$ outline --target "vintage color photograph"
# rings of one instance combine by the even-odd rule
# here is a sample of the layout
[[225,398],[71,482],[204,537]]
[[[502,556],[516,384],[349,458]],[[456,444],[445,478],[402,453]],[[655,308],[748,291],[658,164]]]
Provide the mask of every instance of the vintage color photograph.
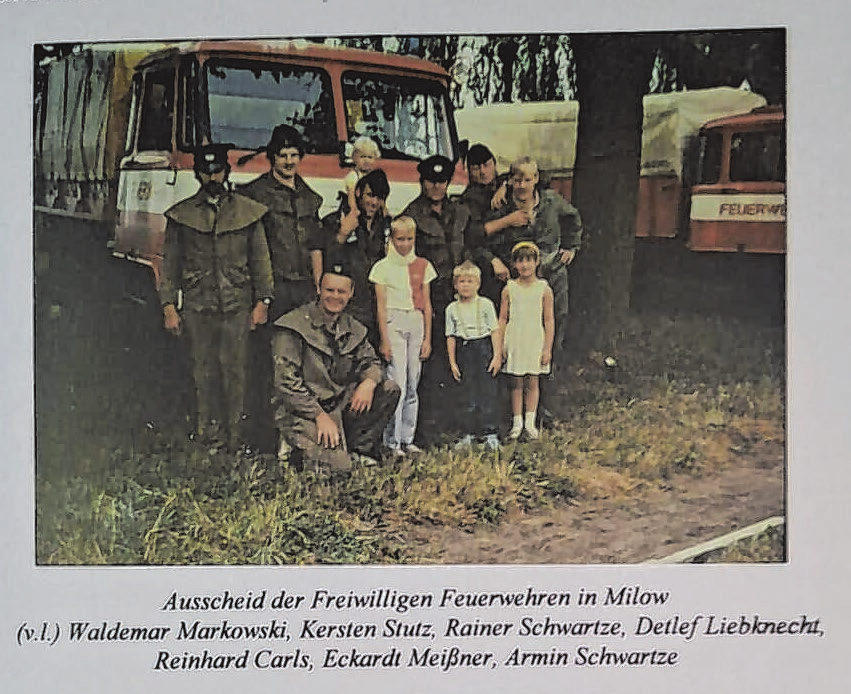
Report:
[[364,36],[34,45],[33,176],[37,565],[359,564],[605,564],[786,562],[786,31],[772,28],[701,32]]

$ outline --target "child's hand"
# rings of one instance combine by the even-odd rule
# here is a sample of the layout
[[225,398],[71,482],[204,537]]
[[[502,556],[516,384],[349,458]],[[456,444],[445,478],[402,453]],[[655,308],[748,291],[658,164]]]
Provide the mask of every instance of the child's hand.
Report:
[[552,355],[552,349],[544,348],[542,352],[540,362],[542,366],[546,366],[551,363]]
[[490,362],[488,369],[488,372],[494,377],[496,377],[500,371],[502,366],[502,356],[496,353]]
[[424,340],[421,346],[420,353],[420,360],[423,361],[427,360],[431,354],[432,351],[431,342],[427,340]]
[[461,371],[456,363],[452,363],[450,366],[451,372],[455,380],[459,382],[461,381]]
[[491,203],[491,209],[495,210],[499,209],[503,207],[506,201],[507,195],[507,187],[504,182],[496,191],[492,198]]
[[353,208],[348,214],[342,216],[340,223],[340,228],[337,237],[339,243],[345,243],[352,231],[354,231],[359,226],[359,215],[357,208]]
[[379,349],[381,356],[389,363],[392,359],[392,348],[389,342],[386,342],[382,340],[380,344]]

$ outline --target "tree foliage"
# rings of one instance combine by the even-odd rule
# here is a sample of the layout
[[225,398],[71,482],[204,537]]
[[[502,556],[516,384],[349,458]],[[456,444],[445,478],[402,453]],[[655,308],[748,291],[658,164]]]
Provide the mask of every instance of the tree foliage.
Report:
[[770,104],[786,105],[786,72],[785,68],[786,42],[785,29],[761,29],[752,30],[713,32],[694,32],[658,35],[658,57],[665,79],[661,82],[659,91],[676,91],[684,89],[699,89],[724,85],[737,87],[746,81],[751,90],[764,96]]
[[[492,103],[560,100],[576,98],[576,58],[570,36],[563,34],[495,35],[452,35],[362,36],[319,40],[343,46],[417,56],[441,65],[459,81],[461,87],[453,91],[458,106]],[[651,71],[642,81],[649,94],[721,86],[739,87],[746,81],[752,90],[765,96],[771,104],[785,104],[785,29],[770,28],[711,32],[664,32],[637,34],[607,34],[612,38],[619,36],[646,41],[652,50],[653,60]]]

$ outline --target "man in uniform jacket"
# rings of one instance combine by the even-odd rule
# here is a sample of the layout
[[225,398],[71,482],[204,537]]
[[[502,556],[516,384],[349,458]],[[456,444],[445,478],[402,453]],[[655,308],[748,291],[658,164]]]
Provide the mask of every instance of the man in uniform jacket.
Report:
[[452,276],[453,268],[463,261],[463,253],[470,220],[470,212],[465,205],[449,199],[446,193],[455,169],[452,161],[440,155],[435,155],[424,160],[416,167],[420,175],[421,194],[409,204],[402,214],[413,218],[417,227],[415,242],[415,254],[432,262],[439,277],[432,285],[431,290],[436,320],[443,320],[443,310],[453,298]]
[[[274,282],[274,299],[270,308],[270,324],[289,311],[316,299],[318,276],[312,265],[311,252],[319,241],[319,210],[323,200],[297,173],[305,152],[305,143],[299,131],[288,125],[282,124],[275,127],[265,148],[265,154],[270,163],[270,171],[238,189],[240,193],[259,202],[268,208],[263,220],[270,252]],[[262,450],[271,450],[275,445],[275,430],[271,405],[273,376],[270,343],[272,332],[271,326],[258,331],[251,344],[251,361],[259,365],[250,382],[251,441]]]
[[[244,407],[249,332],[267,321],[267,312],[273,291],[271,265],[262,218],[267,210],[263,205],[228,190],[226,186],[230,168],[227,157],[228,145],[207,145],[199,148],[195,154],[194,171],[202,187],[196,194],[168,209],[159,294],[163,310],[165,328],[175,336],[184,331],[188,336],[197,407],[197,433],[201,438],[214,440],[225,434],[229,448],[234,449],[242,444],[241,423]],[[179,291],[182,295],[182,310],[178,311]]]
[[270,171],[238,189],[240,193],[261,203],[269,209],[263,218],[269,247],[275,286],[275,293],[270,315],[272,321],[294,308],[314,299],[318,289],[318,271],[314,271],[310,253],[319,234],[319,211],[323,199],[303,179],[298,173],[300,163],[305,154],[305,143],[299,132],[290,125],[278,125],[273,131],[265,151],[270,163]]
[[466,165],[469,181],[467,188],[456,199],[468,207],[471,217],[470,231],[465,241],[470,252],[471,258],[482,270],[482,284],[479,292],[493,301],[499,307],[502,288],[510,276],[509,268],[503,262],[488,246],[483,226],[492,214],[493,200],[497,192],[501,191],[503,198],[506,194],[507,174],[497,175],[495,156],[485,144],[473,144],[466,155]]
[[272,347],[275,375],[276,422],[284,445],[280,450],[290,449],[305,467],[325,467],[337,471],[350,469],[354,458],[375,456],[384,429],[395,411],[400,394],[400,386],[384,377],[381,362],[367,338],[367,328],[345,311],[354,289],[349,270],[340,264],[326,268],[320,282],[319,299],[287,313],[276,321]]
[[581,218],[578,210],[553,189],[541,189],[537,163],[528,156],[514,162],[511,167],[511,192],[505,207],[491,212],[484,226],[488,248],[507,265],[510,265],[511,249],[516,243],[526,240],[534,242],[541,251],[540,274],[549,284],[553,292],[556,330],[553,348],[554,356],[560,353],[565,335],[568,312],[568,297],[569,291],[568,268],[582,244],[583,230]]

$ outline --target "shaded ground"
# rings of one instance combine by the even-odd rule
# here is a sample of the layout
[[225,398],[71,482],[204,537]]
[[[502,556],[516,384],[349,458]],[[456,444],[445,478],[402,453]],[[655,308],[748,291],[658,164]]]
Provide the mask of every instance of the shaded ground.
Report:
[[663,489],[636,490],[626,499],[601,499],[591,502],[557,507],[551,511],[508,519],[495,528],[481,528],[471,533],[455,528],[424,526],[409,540],[427,560],[448,564],[528,564],[535,563],[566,564],[639,563],[653,558],[659,559],[774,515],[783,515],[785,507],[783,477],[784,453],[780,445],[769,444],[751,454],[736,456],[729,466],[718,473],[699,477],[683,474],[674,475]]

